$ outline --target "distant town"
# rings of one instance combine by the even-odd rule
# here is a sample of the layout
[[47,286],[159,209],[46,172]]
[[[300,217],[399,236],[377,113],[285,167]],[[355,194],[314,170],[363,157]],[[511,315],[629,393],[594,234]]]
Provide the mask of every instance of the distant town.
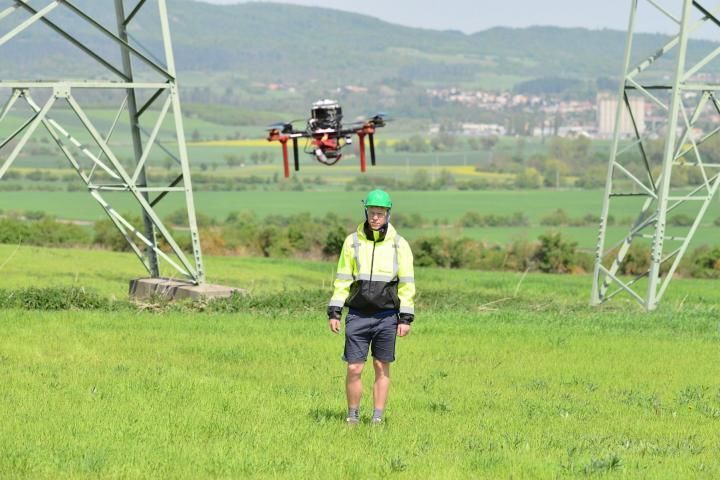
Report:
[[[431,108],[454,105],[466,111],[485,112],[487,121],[465,121],[456,123],[441,121],[431,124],[428,134],[434,135],[442,132],[455,135],[474,136],[517,136],[546,137],[555,136],[569,138],[581,136],[593,139],[608,139],[613,137],[617,105],[617,91],[600,89],[593,95],[576,95],[543,93],[531,94],[503,91],[430,87],[416,93],[425,97]],[[627,138],[640,134],[655,138],[660,135],[667,120],[666,111],[649,97],[634,91],[627,99],[632,112],[632,118],[624,108],[619,127],[621,136]],[[392,109],[404,92],[386,85],[377,85],[371,88],[358,85],[346,85],[336,89],[336,95],[380,96]],[[302,95],[297,87],[279,83],[263,84],[266,91]],[[697,103],[696,93],[688,92],[685,97],[685,108],[689,114]],[[709,101],[708,108],[714,109],[711,114],[704,117],[710,123],[720,123],[720,114]],[[693,129],[692,136],[699,136],[706,132],[701,128]],[[702,79],[700,80],[719,82],[720,78]]]
[[[427,93],[432,99],[445,102],[454,102],[469,107],[495,112],[516,112],[520,111],[540,115],[543,119],[539,125],[526,132],[531,136],[537,137],[550,136],[571,137],[584,136],[590,138],[605,139],[613,137],[617,104],[617,92],[603,91],[599,92],[594,100],[566,100],[550,95],[530,95],[507,92],[496,93],[479,90],[462,90],[454,88],[446,89],[427,89]],[[624,111],[620,123],[620,134],[625,137],[634,136],[637,128],[637,133],[654,132],[661,130],[666,121],[665,111],[655,103],[638,94],[627,99],[632,111],[632,117]],[[507,126],[499,123],[461,123],[459,131],[453,133],[476,136],[504,136],[509,133]],[[720,122],[720,113],[710,117],[711,122]],[[687,105],[693,105],[694,93],[689,93]],[[433,125],[430,133],[438,133],[440,125]],[[695,129],[692,135],[701,135],[703,130]],[[562,122],[558,122],[557,118],[562,118]]]

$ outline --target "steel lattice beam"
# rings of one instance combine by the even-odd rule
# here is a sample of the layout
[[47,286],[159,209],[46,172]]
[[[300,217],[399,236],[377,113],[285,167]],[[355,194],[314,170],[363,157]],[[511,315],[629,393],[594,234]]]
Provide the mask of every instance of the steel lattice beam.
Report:
[[[679,16],[671,13],[654,0],[632,0],[622,78],[618,94],[615,122],[594,265],[591,304],[598,305],[621,293],[627,293],[648,310],[656,309],[720,185],[720,174],[715,173],[720,165],[706,161],[701,145],[720,131],[717,126],[700,138],[695,138],[694,130],[709,123],[708,108],[713,107],[712,115],[720,114],[717,96],[720,86],[699,77],[720,54],[720,47],[696,60],[688,61],[688,43],[694,33],[703,25],[720,28],[717,18],[720,8],[709,9],[699,0],[678,0],[676,6],[681,8]],[[633,43],[640,2],[651,11],[659,12],[677,25],[677,34],[650,55],[633,64]],[[650,159],[647,151],[648,135],[643,135],[635,119],[635,113],[628,98],[629,94],[642,96],[666,114],[666,128],[660,135],[664,142],[660,161]],[[614,245],[608,248],[608,221],[616,203],[643,196],[634,225]],[[628,280],[619,274],[632,244],[643,239],[650,241],[650,259],[648,268]],[[668,235],[668,214],[677,209],[692,213],[692,222],[682,235]],[[695,168],[698,180],[694,185],[679,187],[672,184],[673,172],[680,168]],[[672,80],[658,80],[651,75],[658,69],[658,59],[674,53]],[[634,138],[628,146],[622,146],[621,120],[625,113],[633,124]],[[627,157],[636,147],[642,162],[639,166]]]
[[[48,1],[44,7],[36,9],[25,0],[13,0],[14,5],[0,12],[0,23],[6,33],[0,37],[0,48],[14,48],[14,38],[30,28],[49,28],[57,34],[56,43],[68,42],[76,47],[78,55],[88,55],[105,74],[99,79],[96,71],[84,78],[70,78],[54,81],[34,79],[0,79],[0,91],[7,90],[11,94],[0,110],[0,122],[6,122],[15,114],[18,125],[6,139],[0,139],[0,180],[17,160],[35,133],[44,130],[122,235],[152,277],[160,277],[160,264],[169,266],[175,273],[166,276],[181,276],[197,284],[206,282],[196,218],[188,156],[180,105],[166,4],[165,0],[135,0],[129,3],[129,15],[124,0],[107,0],[101,3],[114,3],[115,24],[109,27],[70,1]],[[169,203],[171,198],[187,211],[191,242],[190,256],[183,250],[155,210],[160,202]],[[109,98],[124,93],[113,122],[105,135],[100,133],[100,127],[88,112],[91,105],[84,105],[77,93],[88,91],[104,93]],[[156,33],[161,39],[162,51],[155,55],[130,36],[128,29],[152,5],[156,5],[159,22]],[[47,15],[60,9],[120,51],[121,64],[100,54],[96,45],[80,40],[81,35],[62,26]],[[117,210],[103,192],[124,193],[136,202],[143,216],[139,226]],[[158,150],[175,160],[176,172],[166,172],[174,182],[152,177],[158,170]],[[132,165],[123,164],[118,145],[132,145]],[[152,78],[135,81],[137,68],[144,68]],[[162,131],[171,132],[172,139],[161,143]],[[69,111],[74,115],[73,125],[67,125]],[[124,129],[117,128],[124,116],[126,123]]]

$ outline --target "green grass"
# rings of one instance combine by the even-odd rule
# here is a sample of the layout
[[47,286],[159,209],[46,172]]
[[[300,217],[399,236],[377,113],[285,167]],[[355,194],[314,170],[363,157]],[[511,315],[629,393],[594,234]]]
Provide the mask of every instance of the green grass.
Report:
[[[328,332],[323,312],[333,268],[332,263],[234,258],[207,258],[210,280],[249,288],[258,297],[287,293],[282,304],[263,303],[236,314],[169,311],[160,313],[81,311],[0,311],[0,379],[0,477],[63,478],[160,476],[178,478],[216,477],[331,478],[568,478],[606,474],[634,478],[716,478],[719,474],[720,382],[718,378],[718,291],[713,281],[678,280],[657,312],[647,315],[625,298],[599,309],[586,306],[590,279],[586,276],[557,276],[418,269],[418,318],[410,337],[399,340],[386,425],[374,429],[368,422],[371,376],[366,374],[362,424],[353,430],[344,426],[342,340]],[[119,254],[0,246],[0,287],[68,285],[92,287],[107,295],[123,296],[127,279],[140,274],[133,256]]]
[[[130,279],[147,276],[147,272],[134,255],[94,250],[61,249],[0,245],[0,289],[12,289],[34,287],[70,286],[89,287],[108,297],[126,299]],[[280,290],[295,290],[306,288],[328,288],[334,277],[334,265],[321,262],[299,261],[290,265],[285,260],[253,258],[203,257],[206,268],[210,273],[209,282],[240,287],[254,293],[266,294]],[[170,276],[172,270],[168,268],[160,272]]]
[[[485,214],[511,215],[515,212],[525,212],[531,220],[538,222],[541,217],[559,208],[563,208],[571,217],[580,217],[588,213],[599,213],[602,201],[602,191],[564,190],[506,191],[492,190],[488,191],[403,191],[393,192],[394,209],[397,213],[418,213],[427,219],[459,219],[466,211],[475,211]],[[321,215],[332,212],[344,215],[353,213],[362,214],[361,202],[366,191],[314,191],[294,192],[272,191],[241,191],[237,192],[195,192],[197,211],[221,220],[234,211],[251,210],[262,216],[274,214],[281,215],[305,212]],[[104,213],[86,192],[0,192],[0,209],[44,210],[61,218],[88,220],[103,218]],[[134,203],[130,201],[118,201],[117,210],[125,211],[133,207]],[[637,212],[631,208],[623,209],[621,204],[617,218]],[[172,211],[180,207],[165,202],[161,205]],[[127,195],[112,196],[107,194],[107,198],[130,199]]]

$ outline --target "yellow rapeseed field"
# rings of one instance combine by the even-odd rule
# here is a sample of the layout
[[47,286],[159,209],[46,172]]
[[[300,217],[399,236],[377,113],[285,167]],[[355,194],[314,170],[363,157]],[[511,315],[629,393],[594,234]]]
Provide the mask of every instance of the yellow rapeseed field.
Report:
[[504,173],[477,171],[474,166],[470,165],[465,166],[456,166],[442,167],[455,175],[468,176],[480,177],[492,180],[500,181],[514,178],[514,174]]
[[216,147],[236,147],[240,148],[244,147],[246,148],[253,147],[251,148],[264,147],[276,147],[276,143],[269,142],[265,139],[245,139],[241,140],[220,140],[196,142],[191,142],[187,145],[193,146]]

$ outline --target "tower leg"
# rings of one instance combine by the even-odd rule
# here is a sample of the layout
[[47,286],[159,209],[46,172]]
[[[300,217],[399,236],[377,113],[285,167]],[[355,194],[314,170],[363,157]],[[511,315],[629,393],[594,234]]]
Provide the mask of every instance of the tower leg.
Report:
[[[136,164],[139,164],[143,154],[143,150],[138,113],[136,94],[134,89],[130,88],[127,91],[127,104],[133,148]],[[160,272],[156,252],[157,242],[155,227],[146,211],[141,210],[144,225],[145,237],[151,241],[153,245],[146,248],[146,253],[152,277],[160,277]],[[118,35],[124,42],[128,42],[127,26],[124,8],[124,0],[115,0],[116,15],[118,30]],[[130,50],[121,44],[121,55],[123,66],[123,70],[129,82],[133,82],[134,78]],[[147,187],[146,168],[141,164],[137,181],[137,187]],[[143,197],[149,202],[149,196],[148,192],[142,192]]]

